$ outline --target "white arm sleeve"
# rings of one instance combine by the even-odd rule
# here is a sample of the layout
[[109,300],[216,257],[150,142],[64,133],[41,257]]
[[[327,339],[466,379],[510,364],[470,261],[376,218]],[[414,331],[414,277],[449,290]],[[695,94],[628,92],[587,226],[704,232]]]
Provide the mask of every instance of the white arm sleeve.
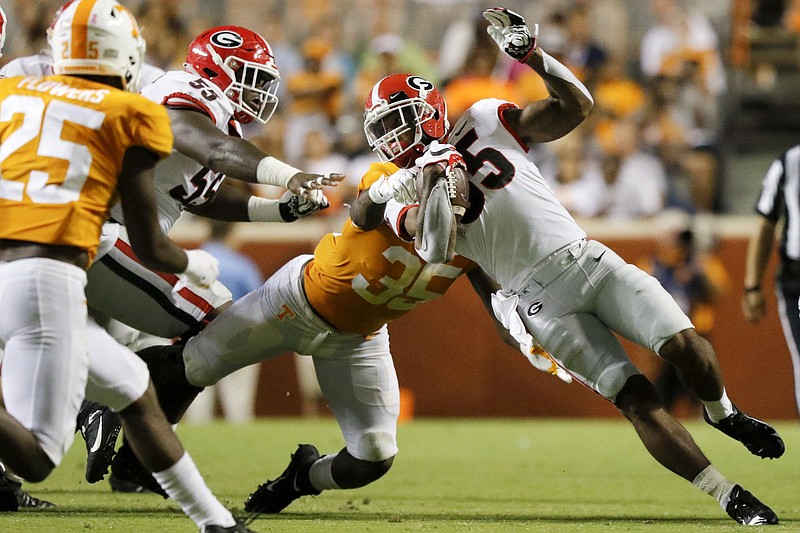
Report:
[[412,236],[408,235],[404,228],[403,223],[405,213],[412,207],[416,207],[419,205],[417,204],[406,205],[395,200],[390,200],[385,204],[384,221],[400,239],[407,242],[411,242],[414,240]]

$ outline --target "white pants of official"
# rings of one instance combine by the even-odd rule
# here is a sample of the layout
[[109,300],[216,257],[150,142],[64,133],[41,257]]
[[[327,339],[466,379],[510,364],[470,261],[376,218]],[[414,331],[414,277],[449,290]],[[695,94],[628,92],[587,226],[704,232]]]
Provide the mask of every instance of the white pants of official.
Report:
[[629,376],[641,373],[632,363],[613,332],[657,353],[666,342],[679,332],[693,327],[692,323],[669,294],[656,279],[635,266],[627,263],[609,248],[599,242],[582,240],[575,242],[540,262],[535,268],[529,283],[521,293],[517,310],[529,332],[556,361],[577,379],[613,402]]
[[89,270],[86,294],[90,306],[107,317],[114,319],[134,329],[158,337],[171,339],[202,328],[209,313],[231,300],[231,293],[218,281],[209,289],[204,289],[175,274],[155,272],[142,265],[133,253],[125,227],[117,223],[107,222],[103,227],[97,258]]
[[[71,444],[75,431],[75,420],[84,395],[118,410],[123,409],[143,395],[149,383],[149,375],[146,365],[131,352],[118,344],[101,328],[88,319],[85,294],[86,274],[82,269],[65,262],[42,258],[32,258],[0,263],[0,347],[5,350],[2,372],[3,398],[7,412],[33,433],[42,448],[54,464],[58,465]],[[89,344],[97,349],[89,353]]]
[[397,455],[396,425],[399,414],[399,387],[389,348],[388,330],[385,326],[373,335],[367,336],[337,332],[318,317],[308,304],[303,289],[303,267],[313,257],[306,255],[291,260],[266,281],[262,287],[240,299],[214,320],[199,334],[188,341],[183,352],[188,380],[199,387],[211,385],[237,369],[290,352],[313,356],[316,373],[321,389],[338,422],[350,454],[364,461],[381,461]]

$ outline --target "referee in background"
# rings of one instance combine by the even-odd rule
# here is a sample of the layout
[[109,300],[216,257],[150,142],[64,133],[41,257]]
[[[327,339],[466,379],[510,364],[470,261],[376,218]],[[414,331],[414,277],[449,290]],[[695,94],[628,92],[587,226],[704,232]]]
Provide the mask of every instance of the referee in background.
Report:
[[748,248],[742,305],[743,314],[748,321],[755,324],[761,320],[766,310],[762,281],[776,237],[776,230],[781,232],[779,255],[780,261],[775,281],[779,314],[784,334],[792,359],[794,374],[795,400],[800,413],[800,311],[798,307],[800,303],[800,144],[788,149],[780,158],[773,161],[763,180],[761,192],[756,208],[760,221],[758,228],[750,240]]

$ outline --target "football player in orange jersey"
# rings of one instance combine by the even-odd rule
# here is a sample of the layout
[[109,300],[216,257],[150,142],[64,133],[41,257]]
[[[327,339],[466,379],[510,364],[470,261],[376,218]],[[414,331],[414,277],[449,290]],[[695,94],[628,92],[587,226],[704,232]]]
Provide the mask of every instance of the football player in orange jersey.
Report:
[[[100,230],[118,194],[128,220],[132,247],[142,261],[157,270],[176,273],[205,287],[215,281],[218,271],[215,259],[201,250],[183,251],[165,236],[158,226],[152,170],[157,161],[171,153],[172,138],[168,117],[163,107],[123,90],[135,87],[146,47],[132,15],[115,0],[77,0],[61,13],[52,36],[55,76],[41,78],[19,77],[0,80],[0,137],[4,154],[0,166],[0,310],[5,318],[0,325],[0,344],[5,350],[2,378],[5,408],[0,410],[0,459],[16,474],[33,482],[44,480],[60,462],[73,440],[75,418],[84,395],[105,403],[119,412],[133,449],[167,492],[203,532],[247,531],[213,495],[159,409],[145,364],[88,318],[85,293],[86,271],[97,252]],[[103,347],[103,356],[116,362],[98,371],[89,355],[88,343]]]
[[[237,301],[183,346],[152,347],[138,353],[149,364],[163,409],[171,422],[177,423],[190,402],[199,391],[237,369],[290,352],[312,356],[321,389],[340,426],[346,445],[340,452],[322,457],[312,444],[300,445],[284,475],[259,487],[244,506],[252,513],[278,513],[297,498],[329,489],[359,488],[383,476],[389,469],[397,452],[396,425],[399,412],[399,387],[390,352],[387,324],[428,300],[441,296],[462,273],[468,272],[474,284],[483,282],[473,263],[458,256],[442,263],[426,262],[418,252],[413,236],[419,206],[390,202],[385,197],[379,218],[388,222],[366,231],[348,219],[341,232],[325,235],[312,255],[302,255],[288,262],[261,287]],[[358,186],[362,193],[399,170],[393,163],[374,164]],[[350,213],[361,211],[370,194],[361,194],[355,201]],[[394,185],[408,190],[407,199],[415,194],[412,177]],[[117,456],[131,455],[123,444]],[[491,288],[478,293],[490,295]]]
[[[314,446],[302,446],[294,456],[306,470],[297,493],[276,503],[248,503],[248,511],[277,513],[301,494],[317,494],[321,488],[358,488],[382,476],[389,468],[397,451],[395,435],[399,406],[399,388],[389,349],[387,322],[444,293],[459,275],[475,266],[459,256],[447,264],[428,264],[414,252],[414,242],[401,240],[388,225],[365,232],[348,220],[340,233],[325,235],[312,255],[302,255],[290,261],[269,278],[263,286],[233,303],[185,345],[157,346],[138,352],[148,364],[167,418],[176,424],[198,392],[239,368],[291,352],[313,356],[319,384],[341,428],[347,446],[337,454],[323,457],[313,475],[325,480],[313,488],[306,467],[321,457]],[[361,191],[386,173],[385,165],[377,165],[362,179]],[[128,446],[122,445],[116,457],[130,457]]]
[[[22,489],[22,479],[12,473],[8,472],[4,465],[0,462],[0,512],[16,511],[20,508],[51,508],[56,506],[52,503],[35,497],[31,495],[26,491]],[[0,56],[1,56],[7,33],[7,25],[8,21],[5,12],[0,5]],[[0,360],[2,360],[3,354],[2,348],[0,348]]]

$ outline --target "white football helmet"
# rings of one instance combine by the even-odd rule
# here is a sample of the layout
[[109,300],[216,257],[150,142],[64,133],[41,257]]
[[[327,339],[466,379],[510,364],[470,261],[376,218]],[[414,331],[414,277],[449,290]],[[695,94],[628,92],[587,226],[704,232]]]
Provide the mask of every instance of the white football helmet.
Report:
[[55,74],[110,76],[119,76],[126,90],[134,92],[138,89],[138,84],[145,51],[145,43],[136,21],[129,10],[114,0],[76,0],[66,5],[53,24],[49,39],[53,55],[53,69]]

